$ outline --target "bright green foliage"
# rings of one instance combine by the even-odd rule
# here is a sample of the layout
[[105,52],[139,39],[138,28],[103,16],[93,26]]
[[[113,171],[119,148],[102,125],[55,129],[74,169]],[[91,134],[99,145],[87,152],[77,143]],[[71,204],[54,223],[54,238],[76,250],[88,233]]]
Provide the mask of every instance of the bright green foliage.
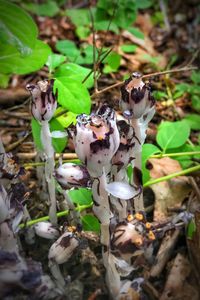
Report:
[[66,61],[66,57],[62,55],[53,53],[49,55],[46,64],[48,66],[49,70],[50,74],[51,73],[59,66],[64,62]]
[[186,121],[169,122],[167,121],[161,123],[158,128],[158,133],[156,139],[158,145],[162,148],[164,152],[168,149],[177,148],[183,145],[187,140],[190,134],[190,128]]
[[118,53],[114,52],[112,52],[106,57],[105,62],[106,64],[103,70],[104,73],[117,72],[118,69],[120,65],[121,57]]
[[100,224],[98,220],[94,215],[90,214],[87,214],[85,215],[81,218],[83,226],[83,230],[88,231],[100,232]]
[[188,114],[184,119],[189,125],[192,130],[200,130],[200,115],[194,114]]
[[189,239],[193,239],[193,237],[196,231],[196,224],[194,219],[192,219],[189,223],[187,227],[187,238]]
[[133,33],[131,34],[138,38],[144,40],[144,35],[142,31],[135,27],[128,27],[127,30],[131,33]]
[[90,97],[89,93],[87,89],[80,81],[73,79],[65,77],[59,77],[55,79],[54,86],[54,92],[58,91],[58,97],[57,99],[59,104],[64,108],[65,108],[74,113],[80,114],[83,113],[89,114],[91,104]]
[[[34,142],[38,149],[42,150],[43,148],[42,143],[40,138],[41,132],[41,126],[38,121],[33,118],[32,117],[31,123]],[[67,143],[67,139],[66,137],[64,138],[52,138],[52,142],[55,152],[62,153],[62,152],[65,148]],[[52,119],[50,122],[50,132],[59,130],[60,131],[64,131],[64,127],[55,119]]]
[[7,88],[9,81],[10,78],[9,75],[5,74],[1,74],[0,72],[0,88]]
[[17,49],[14,50],[12,46],[7,46],[5,45],[1,47],[0,52],[0,68],[2,73],[7,74],[15,73],[18,74],[27,74],[31,72],[33,72],[42,68],[48,57],[51,51],[48,45],[37,39],[34,49],[32,50],[30,55],[22,57]]
[[0,65],[1,73],[6,74],[10,74],[14,73],[21,74],[26,74],[37,70],[41,68],[45,63],[50,52],[50,48],[45,44],[41,41],[37,40],[38,31],[36,25],[30,16],[22,9],[16,5],[8,1],[0,0],[0,27],[1,31],[0,36]]
[[152,144],[144,144],[142,148],[142,168],[143,180],[143,184],[147,182],[149,179],[150,178],[149,171],[146,167],[146,164],[150,156],[157,153],[159,153],[162,151],[159,148]]
[[0,37],[0,42],[5,45],[11,45],[13,50],[18,50],[21,56],[24,57],[31,53],[31,50],[34,49],[35,44],[38,33],[37,26],[29,15],[22,9],[16,5],[8,1],[0,0],[0,26],[1,30]]
[[[71,79],[75,79],[73,80],[78,81],[82,82],[91,71],[91,69],[80,66],[77,64],[72,63],[68,63],[60,66],[56,71],[54,75],[55,78],[64,77],[70,78]],[[93,75],[93,71],[91,74],[83,84],[85,87],[89,88],[93,87],[94,83]]]
[[59,10],[59,7],[56,1],[51,0],[47,0],[43,2],[45,3],[40,4],[34,3],[23,3],[23,7],[27,10],[39,16],[45,16],[52,17],[57,14],[58,14]]
[[[56,111],[55,116],[56,120],[65,128],[67,128],[72,124],[76,125],[76,118],[77,114],[75,114],[70,111],[63,113],[64,109],[61,107],[59,107]],[[57,114],[63,112],[60,116],[56,117]]]
[[123,52],[128,53],[134,53],[136,51],[137,47],[136,45],[128,44],[123,44],[120,48]]
[[69,198],[70,196],[71,201],[79,206],[88,205],[92,203],[92,194],[91,189],[84,188],[80,188],[78,189],[71,190],[67,193],[69,193]]

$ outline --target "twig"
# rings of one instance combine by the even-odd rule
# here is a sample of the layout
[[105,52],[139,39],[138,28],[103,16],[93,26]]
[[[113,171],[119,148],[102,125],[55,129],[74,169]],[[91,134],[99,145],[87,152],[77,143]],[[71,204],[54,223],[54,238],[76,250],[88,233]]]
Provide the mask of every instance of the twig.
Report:
[[[36,157],[37,153],[38,152],[33,152],[31,153],[17,153],[16,156],[20,159],[28,160],[33,159]],[[62,154],[63,159],[77,159],[77,155],[74,153],[66,153]],[[55,157],[57,160],[60,156],[60,154],[58,153],[57,154],[56,152]]]
[[[147,74],[142,76],[143,79],[146,78],[157,76],[168,74],[182,72],[184,72],[197,69],[197,67],[182,67],[184,68],[169,70],[158,72]],[[100,95],[101,94],[106,92],[110,90],[111,89],[122,86],[124,82],[125,81],[121,81],[119,82],[118,82],[97,92],[93,93],[91,96],[91,98],[93,98]]]
[[163,240],[159,250],[156,258],[156,262],[151,269],[150,274],[151,277],[159,277],[164,268],[172,253],[179,236],[180,232],[180,229],[176,229],[173,234],[172,236],[166,236]]
[[13,150],[21,144],[28,138],[31,133],[30,131],[29,133],[27,133],[24,137],[13,143],[7,146],[5,150],[6,150],[6,152],[12,151]]

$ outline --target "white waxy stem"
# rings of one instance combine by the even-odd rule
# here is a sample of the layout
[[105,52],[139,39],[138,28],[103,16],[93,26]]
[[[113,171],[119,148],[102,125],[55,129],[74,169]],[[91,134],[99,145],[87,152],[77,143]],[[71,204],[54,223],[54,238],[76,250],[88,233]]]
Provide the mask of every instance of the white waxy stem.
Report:
[[0,185],[0,224],[6,220],[8,218],[9,214],[9,208],[10,204],[9,201],[8,196],[3,186]]
[[59,237],[59,233],[58,229],[57,229],[49,222],[40,222],[36,224],[35,223],[34,227],[36,234],[41,237],[48,239],[55,239]]
[[52,131],[51,133],[51,137],[54,138],[63,138],[68,136],[67,132],[61,131]]
[[73,254],[76,249],[77,249],[79,245],[79,241],[78,240],[72,232],[66,232],[61,236],[60,236],[58,240],[55,241],[52,245],[49,250],[49,254],[48,256],[49,260],[55,261],[58,264],[62,264],[68,261]]

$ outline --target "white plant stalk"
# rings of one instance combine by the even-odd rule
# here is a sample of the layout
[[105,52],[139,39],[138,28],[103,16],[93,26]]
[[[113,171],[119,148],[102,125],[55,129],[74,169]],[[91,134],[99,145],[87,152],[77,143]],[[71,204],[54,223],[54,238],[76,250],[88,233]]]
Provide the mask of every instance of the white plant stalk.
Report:
[[51,134],[49,127],[49,122],[47,121],[42,121],[41,124],[41,140],[43,144],[43,148],[46,155],[45,170],[45,176],[48,187],[49,199],[50,199],[49,216],[50,220],[53,225],[57,225],[56,204],[55,183],[55,180],[53,175],[54,173],[55,164],[54,155],[54,150],[52,145],[52,141]]

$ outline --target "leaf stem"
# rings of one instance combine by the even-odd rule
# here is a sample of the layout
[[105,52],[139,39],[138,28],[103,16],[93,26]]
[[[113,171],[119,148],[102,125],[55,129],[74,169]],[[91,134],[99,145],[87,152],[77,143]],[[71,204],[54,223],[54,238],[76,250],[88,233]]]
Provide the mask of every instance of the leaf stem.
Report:
[[162,177],[151,180],[146,182],[143,186],[143,187],[147,187],[154,184],[161,182],[166,181],[173,178],[178,176],[182,176],[196,171],[200,170],[200,165],[198,165],[184,170],[182,170],[178,172],[173,173]]
[[200,151],[192,151],[188,152],[184,152],[172,153],[158,154],[152,155],[148,158],[157,158],[170,157],[185,156],[187,156],[200,155]]
[[[43,221],[47,221],[49,220],[49,216],[44,216],[42,217],[28,221],[27,223],[22,223],[19,225],[20,229],[24,228],[25,227],[31,226],[35,224]],[[92,207],[93,203],[91,202],[90,204],[86,205],[82,205],[77,207],[75,210],[80,212],[88,208]],[[69,210],[63,210],[65,211],[61,211],[56,214],[58,218],[69,214]]]

